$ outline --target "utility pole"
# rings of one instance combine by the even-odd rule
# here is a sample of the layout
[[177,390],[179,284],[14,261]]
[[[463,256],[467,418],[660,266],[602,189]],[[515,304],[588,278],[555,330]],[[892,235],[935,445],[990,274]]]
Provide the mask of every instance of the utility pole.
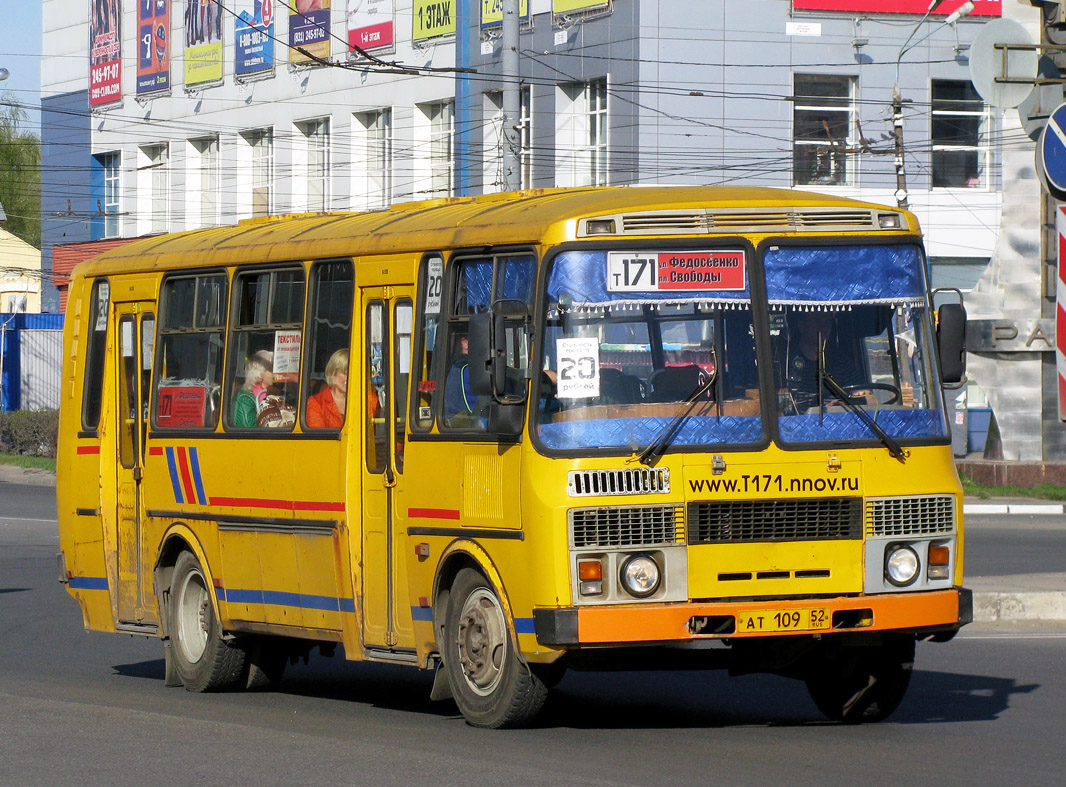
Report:
[[505,191],[515,190],[521,187],[520,166],[520,137],[518,129],[520,120],[519,53],[520,40],[519,35],[519,0],[502,0],[502,78],[503,82],[502,109],[503,114],[501,139],[502,147],[503,186]]

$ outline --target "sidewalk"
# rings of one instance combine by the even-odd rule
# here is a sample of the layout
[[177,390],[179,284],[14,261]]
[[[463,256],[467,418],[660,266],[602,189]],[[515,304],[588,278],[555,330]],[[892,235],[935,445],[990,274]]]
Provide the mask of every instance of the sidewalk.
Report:
[[[1066,620],[1066,572],[989,577],[965,576],[965,585],[974,591],[974,621],[990,622],[1014,620]],[[1008,517],[1008,522],[1017,521],[1020,525],[1024,520],[1013,520],[1014,517],[1051,515],[1063,515],[1065,504],[1032,500],[1031,498],[965,498],[964,515],[994,515]],[[55,484],[55,474],[48,471],[23,469],[0,464],[0,483],[27,484],[47,486]]]

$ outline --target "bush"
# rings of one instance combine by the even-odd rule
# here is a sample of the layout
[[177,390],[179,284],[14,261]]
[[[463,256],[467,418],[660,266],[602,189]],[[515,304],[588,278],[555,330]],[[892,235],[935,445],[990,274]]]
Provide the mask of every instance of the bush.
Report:
[[0,412],[0,445],[9,452],[20,455],[24,454],[54,458],[56,454],[58,436],[59,414],[57,410],[21,410],[9,412]]

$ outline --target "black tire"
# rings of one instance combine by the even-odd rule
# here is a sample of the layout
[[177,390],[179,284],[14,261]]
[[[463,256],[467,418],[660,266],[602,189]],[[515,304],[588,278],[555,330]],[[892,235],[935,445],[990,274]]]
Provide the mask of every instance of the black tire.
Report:
[[541,712],[547,697],[548,688],[519,656],[498,597],[489,582],[478,571],[468,568],[460,571],[453,582],[448,597],[441,654],[455,701],[466,721],[474,727],[501,728],[526,726]]
[[212,585],[206,578],[195,556],[188,552],[183,552],[176,561],[169,599],[169,632],[174,670],[187,690],[197,692],[223,691],[241,687],[246,653],[236,641],[224,640],[212,603]]
[[280,682],[288,662],[288,650],[285,639],[266,636],[253,636],[242,640],[241,645],[245,653],[245,663],[243,685],[246,690],[253,691],[269,690],[275,688]]
[[830,720],[850,724],[882,721],[895,711],[905,695],[913,668],[915,641],[914,636],[901,635],[887,637],[882,644],[874,646],[845,646],[825,656],[808,674],[806,681],[809,694],[817,707]]

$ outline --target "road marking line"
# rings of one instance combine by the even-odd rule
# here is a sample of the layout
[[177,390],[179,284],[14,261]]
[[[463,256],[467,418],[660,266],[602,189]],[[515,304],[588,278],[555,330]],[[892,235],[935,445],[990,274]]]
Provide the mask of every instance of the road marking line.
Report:
[[0,517],[0,521],[4,523],[13,522],[34,522],[58,524],[58,519],[41,519],[31,518],[9,517]]

